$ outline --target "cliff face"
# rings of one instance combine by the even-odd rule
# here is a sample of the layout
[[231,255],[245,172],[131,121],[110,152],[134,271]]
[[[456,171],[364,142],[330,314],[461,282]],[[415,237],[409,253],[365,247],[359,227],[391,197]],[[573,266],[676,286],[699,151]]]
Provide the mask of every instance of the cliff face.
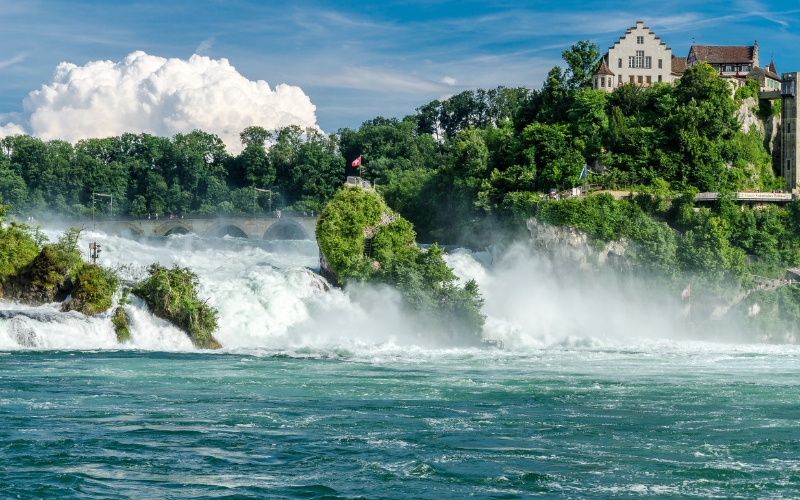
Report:
[[755,125],[765,140],[766,145],[768,145],[769,151],[774,153],[775,148],[779,146],[777,136],[781,123],[780,115],[775,116],[771,116],[764,122],[757,114],[759,103],[758,99],[751,97],[743,100],[737,112],[737,115],[741,124],[741,130],[746,133],[750,130],[751,126]]
[[571,226],[555,226],[540,222],[532,218],[525,222],[531,236],[530,241],[534,249],[549,256],[555,260],[565,262],[577,264],[581,270],[593,270],[601,267],[630,268],[633,264],[629,255],[631,242],[624,238],[606,243],[601,247],[589,244],[589,237],[587,233]]

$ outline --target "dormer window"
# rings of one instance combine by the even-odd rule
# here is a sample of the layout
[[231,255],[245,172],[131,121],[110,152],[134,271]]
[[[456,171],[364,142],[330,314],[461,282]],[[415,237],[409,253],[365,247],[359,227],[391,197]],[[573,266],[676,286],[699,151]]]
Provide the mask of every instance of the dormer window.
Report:
[[637,36],[637,44],[644,44],[644,37],[642,36]]

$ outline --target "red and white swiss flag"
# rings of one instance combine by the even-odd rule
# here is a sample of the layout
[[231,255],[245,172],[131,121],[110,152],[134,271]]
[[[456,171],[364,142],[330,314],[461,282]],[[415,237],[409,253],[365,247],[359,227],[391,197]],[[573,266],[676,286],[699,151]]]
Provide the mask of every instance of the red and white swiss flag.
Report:
[[681,296],[682,300],[684,300],[690,296],[690,285],[687,285],[683,291],[682,290]]
[[358,158],[353,161],[351,165],[354,167],[360,166],[361,164],[362,159],[360,155]]

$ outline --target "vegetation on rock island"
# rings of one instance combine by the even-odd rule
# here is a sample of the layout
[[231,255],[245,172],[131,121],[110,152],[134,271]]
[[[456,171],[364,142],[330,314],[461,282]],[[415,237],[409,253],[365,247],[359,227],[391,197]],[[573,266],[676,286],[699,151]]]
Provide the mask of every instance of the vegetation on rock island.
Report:
[[170,269],[157,264],[152,264],[148,269],[148,277],[141,281],[132,289],[132,293],[141,298],[148,306],[155,315],[171,322],[186,332],[196,347],[204,349],[215,349],[223,347],[212,335],[217,328],[217,311],[199,298],[197,292],[198,280],[197,275],[187,268],[182,268],[176,265]]
[[400,293],[406,306],[417,313],[425,325],[432,330],[443,332],[448,338],[474,344],[479,341],[485,317],[480,313],[483,302],[476,283],[471,279],[461,288],[457,278],[441,257],[443,250],[434,244],[425,251],[416,246],[413,226],[389,208],[377,192],[356,187],[345,187],[339,191],[323,210],[317,223],[317,236],[322,255],[340,284],[365,283],[382,283],[396,288]]

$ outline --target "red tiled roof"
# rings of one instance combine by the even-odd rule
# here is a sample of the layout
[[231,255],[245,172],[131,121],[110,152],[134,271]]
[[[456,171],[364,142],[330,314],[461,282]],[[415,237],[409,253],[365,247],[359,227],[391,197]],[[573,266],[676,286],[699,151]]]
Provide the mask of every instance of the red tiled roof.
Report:
[[677,57],[673,55],[671,62],[671,73],[677,75],[682,75],[685,71],[687,67],[687,58]]
[[595,74],[600,75],[611,75],[613,76],[614,74],[609,68],[606,63],[604,59],[603,59],[598,69],[595,73]]
[[710,64],[726,64],[753,63],[755,46],[708,46],[694,45],[691,49],[698,61],[704,61]]

